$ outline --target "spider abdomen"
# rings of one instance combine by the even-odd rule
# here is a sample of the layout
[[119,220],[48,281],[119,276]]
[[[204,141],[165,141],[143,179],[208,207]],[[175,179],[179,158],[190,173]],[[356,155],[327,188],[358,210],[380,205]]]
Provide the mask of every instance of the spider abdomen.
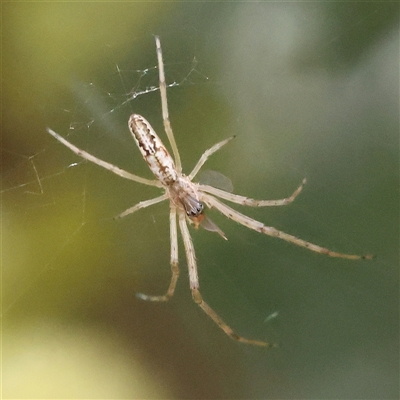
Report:
[[142,155],[152,172],[163,185],[169,186],[177,180],[178,176],[174,162],[168,151],[148,121],[143,117],[137,114],[132,114],[129,119],[128,125],[132,135]]

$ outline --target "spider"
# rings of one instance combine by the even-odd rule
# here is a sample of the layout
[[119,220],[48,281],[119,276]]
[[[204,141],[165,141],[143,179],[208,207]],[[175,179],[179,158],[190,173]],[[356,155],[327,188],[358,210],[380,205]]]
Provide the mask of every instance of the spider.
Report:
[[143,184],[163,189],[164,193],[157,197],[140,202],[117,216],[121,218],[147,207],[168,200],[170,208],[170,242],[171,246],[170,261],[172,274],[169,286],[165,294],[158,296],[136,293],[137,297],[142,300],[157,302],[167,301],[173,296],[179,275],[178,260],[178,224],[180,230],[186,255],[190,286],[193,299],[208,316],[232,339],[247,344],[274,348],[275,344],[264,341],[251,339],[236,334],[203,299],[200,292],[195,251],[187,223],[193,224],[197,229],[199,225],[207,230],[217,232],[222,238],[227,239],[225,235],[209,218],[205,213],[205,206],[216,209],[227,217],[248,228],[270,236],[279,238],[318,253],[351,260],[370,259],[369,255],[362,256],[338,253],[298,238],[257,221],[239,212],[220,201],[216,197],[238,204],[251,207],[280,206],[289,204],[300,194],[306,182],[306,178],[290,197],[278,200],[257,200],[228,192],[212,186],[193,182],[193,180],[207,159],[234,138],[233,136],[221,141],[205,151],[189,175],[183,174],[180,157],[169,119],[167,100],[167,90],[161,46],[159,37],[155,36],[159,75],[159,85],[164,128],[174,155],[173,159],[145,117],[133,113],[129,118],[128,127],[144,159],[157,179],[151,180],[143,178],[121,169],[88,153],[72,144],[48,127],[48,133],[79,156],[124,178]]

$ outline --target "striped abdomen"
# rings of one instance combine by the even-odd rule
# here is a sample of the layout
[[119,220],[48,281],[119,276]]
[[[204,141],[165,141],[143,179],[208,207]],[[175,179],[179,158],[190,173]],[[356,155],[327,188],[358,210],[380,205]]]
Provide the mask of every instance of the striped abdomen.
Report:
[[137,145],[141,152],[143,157],[149,166],[154,175],[166,186],[169,186],[177,180],[178,176],[174,162],[169,153],[154,130],[145,118],[137,114],[132,114],[129,119],[128,125]]

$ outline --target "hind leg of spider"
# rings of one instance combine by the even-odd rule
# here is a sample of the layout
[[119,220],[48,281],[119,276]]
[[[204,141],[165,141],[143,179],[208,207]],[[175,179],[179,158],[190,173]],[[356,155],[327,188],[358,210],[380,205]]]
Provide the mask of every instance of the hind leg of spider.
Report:
[[170,283],[166,293],[163,295],[156,296],[152,295],[148,295],[141,293],[137,293],[136,297],[142,300],[148,301],[159,302],[164,302],[169,300],[173,295],[175,290],[179,275],[178,258],[178,246],[177,231],[176,210],[175,206],[171,205],[170,214],[170,230],[171,252],[171,259],[170,261],[172,274]]

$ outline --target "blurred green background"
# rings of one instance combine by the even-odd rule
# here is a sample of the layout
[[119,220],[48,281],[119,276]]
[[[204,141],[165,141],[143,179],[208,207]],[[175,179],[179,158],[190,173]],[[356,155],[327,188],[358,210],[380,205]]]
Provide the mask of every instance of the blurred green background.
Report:
[[[269,398],[370,399],[397,398],[399,391],[399,254],[399,6],[395,3],[175,3],[27,2],[2,4],[2,341],[2,398]],[[120,178],[77,157],[45,132],[47,125],[94,155],[139,175],[152,178],[126,127],[131,111],[145,115],[165,142],[158,91],[151,91],[158,83],[154,35],[160,35],[167,79],[170,117],[186,173],[206,148],[234,133],[238,137],[207,163],[206,168],[220,171],[232,180],[236,193],[269,200],[288,196],[306,176],[309,183],[294,204],[280,208],[240,210],[272,226],[337,251],[360,254],[373,253],[378,257],[370,263],[332,259],[250,231],[210,211],[210,215],[226,234],[228,242],[205,230],[193,231],[203,296],[230,326],[244,336],[279,343],[282,347],[268,351],[232,342],[191,300],[182,245],[180,249],[181,276],[175,296],[169,304],[148,304],[135,299],[135,292],[162,294],[170,280],[168,206],[163,203],[116,222],[113,217],[139,201],[159,195],[159,191]]]

